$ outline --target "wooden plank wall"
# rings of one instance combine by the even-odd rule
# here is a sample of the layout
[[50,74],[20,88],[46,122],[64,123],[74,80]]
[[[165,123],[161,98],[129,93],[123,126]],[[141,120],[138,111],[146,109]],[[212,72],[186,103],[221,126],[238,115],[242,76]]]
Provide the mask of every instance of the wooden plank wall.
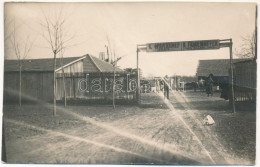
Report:
[[[47,102],[51,102],[53,98],[53,73],[49,72],[22,72],[22,101],[30,101]],[[4,75],[4,101],[7,102],[18,102],[19,96],[19,72],[5,72]]]
[[235,64],[234,77],[235,81],[234,79],[235,84],[234,85],[235,99],[237,102],[241,101],[256,101],[256,62],[252,61],[248,61],[250,62],[238,63]]

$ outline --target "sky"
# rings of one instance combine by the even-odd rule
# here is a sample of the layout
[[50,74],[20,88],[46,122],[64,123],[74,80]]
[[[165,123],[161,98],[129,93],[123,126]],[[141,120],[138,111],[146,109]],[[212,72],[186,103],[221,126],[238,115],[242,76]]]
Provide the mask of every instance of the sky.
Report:
[[[11,33],[15,24],[17,37],[22,44],[28,36],[30,40],[35,42],[27,58],[33,59],[40,58],[52,58],[53,54],[48,43],[42,36],[43,30],[41,24],[44,20],[44,14],[50,18],[54,18],[56,12],[61,10],[66,20],[66,26],[65,30],[69,36],[74,36],[70,42],[71,46],[66,49],[64,53],[64,57],[78,57],[87,54],[91,54],[98,57],[99,52],[106,52],[105,45],[108,45],[108,38],[117,57],[122,57],[117,65],[122,68],[136,68],[136,53],[137,45],[142,44],[161,42],[169,42],[216,39],[227,39],[232,38],[233,42],[233,52],[242,45],[242,37],[252,36],[255,26],[255,3],[208,3],[160,2],[156,2],[92,3],[5,3],[5,36]],[[222,48],[218,50],[189,51],[167,52],[139,52],[139,65],[143,72],[143,76],[186,75],[195,75],[199,60],[210,59],[229,59],[229,48]],[[5,59],[15,59],[16,57],[8,39],[5,42]],[[233,58],[237,58],[235,54]]]

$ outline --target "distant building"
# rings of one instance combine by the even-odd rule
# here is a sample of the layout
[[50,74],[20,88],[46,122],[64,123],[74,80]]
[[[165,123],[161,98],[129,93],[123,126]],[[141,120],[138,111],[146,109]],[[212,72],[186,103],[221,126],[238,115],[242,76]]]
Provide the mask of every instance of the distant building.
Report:
[[[197,69],[196,75],[199,83],[203,83],[209,75],[209,74],[213,74],[214,76],[213,81],[214,79],[214,84],[215,86],[229,83],[229,75],[230,63],[230,59],[213,59],[211,60],[199,60],[199,63]],[[236,62],[244,61],[244,59],[233,59],[233,63],[238,63]]]
[[[124,70],[127,72],[135,74],[137,74],[137,68],[125,68]],[[143,74],[142,69],[139,68],[139,73],[140,79],[143,78]]]

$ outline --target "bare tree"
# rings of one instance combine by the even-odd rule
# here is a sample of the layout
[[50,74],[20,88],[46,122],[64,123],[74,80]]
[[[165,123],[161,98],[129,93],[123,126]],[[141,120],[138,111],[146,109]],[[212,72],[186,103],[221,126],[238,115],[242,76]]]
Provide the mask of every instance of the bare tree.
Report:
[[254,31],[253,35],[249,36],[249,35],[245,37],[242,37],[242,43],[239,49],[240,50],[235,50],[235,53],[238,57],[243,58],[256,58],[256,35]]
[[[54,15],[50,16],[47,16],[43,10],[44,20],[41,24],[43,31],[42,35],[43,37],[48,43],[53,53],[54,58],[53,59],[53,115],[56,116],[56,71],[55,73],[56,67],[56,62],[57,54],[61,52],[62,57],[63,59],[63,54],[62,50],[63,50],[71,46],[73,46],[69,44],[74,37],[74,35],[69,34],[66,30],[65,25],[67,22],[67,18],[64,14],[62,9],[60,10],[56,10]],[[64,74],[64,69],[62,69],[63,71],[63,76]],[[65,80],[63,80],[64,82],[64,86],[65,84]],[[65,95],[66,97],[66,92]]]
[[256,5],[255,14],[255,29],[251,36],[249,35],[245,37],[242,37],[242,45],[241,45],[239,50],[235,50],[235,54],[239,57],[244,58],[253,58],[255,61],[257,58],[257,7]]
[[24,61],[29,54],[33,45],[33,41],[31,41],[29,36],[27,36],[25,40],[21,40],[17,39],[19,38],[17,33],[16,30],[17,26],[16,28],[15,21],[14,23],[13,30],[11,34],[8,38],[9,42],[10,41],[12,49],[14,52],[18,61],[19,71],[19,104],[21,107],[22,95],[22,70],[24,62]]
[[113,107],[115,110],[115,85],[116,87],[115,79],[116,81],[115,74],[115,69],[117,62],[116,60],[115,62],[116,56],[114,44],[112,47],[111,41],[108,35],[106,36],[108,45],[105,46],[107,46],[108,62],[109,64],[110,62],[113,66],[113,77],[112,92],[112,97]]
[[114,64],[113,63],[113,62],[115,58],[115,51],[114,54],[113,54],[112,50],[116,51],[115,50],[115,46],[111,44],[111,41],[109,36],[108,35],[106,36],[107,40],[107,46],[106,44],[107,48],[108,59],[108,63]]
[[114,43],[113,44],[112,46],[111,41],[108,35],[107,36],[107,40],[108,44],[107,47],[108,51],[107,49],[109,64],[110,62],[113,66],[113,85],[112,89],[113,93],[112,91],[113,108],[115,109],[115,99],[116,83],[116,72],[117,62],[122,59],[123,56],[119,57],[117,57],[116,51],[116,47]]

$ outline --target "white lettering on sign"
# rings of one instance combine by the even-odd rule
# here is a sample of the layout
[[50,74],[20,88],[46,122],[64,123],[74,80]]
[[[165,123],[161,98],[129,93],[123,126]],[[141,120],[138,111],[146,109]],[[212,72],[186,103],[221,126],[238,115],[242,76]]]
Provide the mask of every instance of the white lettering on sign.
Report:
[[157,43],[148,43],[147,46],[147,52],[156,52],[173,51],[180,51],[197,50],[205,50],[218,49],[220,48],[219,44],[219,40],[204,40],[200,41],[189,41],[175,42]]

